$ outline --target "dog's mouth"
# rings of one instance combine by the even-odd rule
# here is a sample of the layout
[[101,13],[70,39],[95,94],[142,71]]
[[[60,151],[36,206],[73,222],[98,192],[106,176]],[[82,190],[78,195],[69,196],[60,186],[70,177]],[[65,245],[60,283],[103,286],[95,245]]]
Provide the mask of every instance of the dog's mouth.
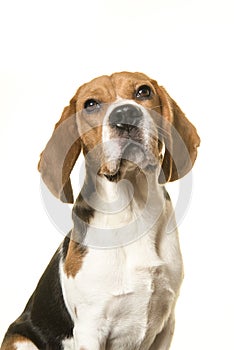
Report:
[[118,158],[113,158],[109,163],[105,164],[103,171],[99,173],[105,176],[105,178],[111,182],[118,182],[122,178],[123,178],[126,173],[132,172],[137,170],[146,172],[151,171],[155,171],[157,164],[156,158],[150,150],[139,143],[133,142],[128,142],[126,146],[123,149],[121,153]]
[[115,174],[111,175],[112,174],[104,174],[104,175],[107,179],[108,180],[111,182],[117,182],[119,181],[121,177],[121,173],[119,169]]

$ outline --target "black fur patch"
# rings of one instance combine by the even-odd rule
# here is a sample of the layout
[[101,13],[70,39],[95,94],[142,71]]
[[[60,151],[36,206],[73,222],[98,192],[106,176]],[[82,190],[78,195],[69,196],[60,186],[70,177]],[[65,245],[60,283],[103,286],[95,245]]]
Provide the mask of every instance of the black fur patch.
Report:
[[85,237],[88,223],[90,222],[90,220],[94,215],[94,209],[87,203],[90,197],[95,190],[95,186],[92,181],[90,177],[87,175],[81,192],[78,197],[75,204],[74,204],[72,212],[72,217],[74,225],[73,232],[73,240],[74,240],[79,243],[82,243]]
[[41,278],[36,289],[27,304],[25,309],[22,314],[9,328],[5,337],[15,334],[21,335],[29,339],[41,350],[62,350],[62,342],[64,339],[72,337],[74,324],[65,306],[59,277],[59,264],[61,257],[61,253],[57,251]]

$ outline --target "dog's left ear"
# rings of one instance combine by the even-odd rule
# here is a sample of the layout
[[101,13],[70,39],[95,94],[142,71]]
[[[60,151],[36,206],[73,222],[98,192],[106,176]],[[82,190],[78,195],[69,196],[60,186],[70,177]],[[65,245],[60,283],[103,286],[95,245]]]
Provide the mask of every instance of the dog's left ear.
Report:
[[56,124],[52,135],[40,157],[38,168],[41,173],[42,179],[52,193],[63,202],[70,203],[74,202],[70,178],[70,174],[79,155],[81,150],[76,120],[76,101],[74,97],[70,102],[70,105],[65,108],[60,119]]
[[164,134],[165,152],[162,164],[161,172],[159,178],[159,183],[163,183],[176,180],[186,175],[192,168],[197,156],[197,148],[200,144],[200,139],[195,128],[189,121],[174,100],[172,99],[164,88],[160,86],[154,81],[154,85],[161,102],[161,112],[163,116],[162,127],[164,129],[163,134]]

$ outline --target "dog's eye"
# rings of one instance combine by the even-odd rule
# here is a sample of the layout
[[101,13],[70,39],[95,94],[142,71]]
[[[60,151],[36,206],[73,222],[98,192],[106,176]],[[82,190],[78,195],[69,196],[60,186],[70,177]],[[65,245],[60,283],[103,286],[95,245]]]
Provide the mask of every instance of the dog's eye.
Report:
[[89,113],[95,112],[96,110],[100,108],[100,103],[97,101],[93,99],[91,99],[87,100],[84,104],[84,109]]
[[150,87],[146,85],[143,85],[141,86],[137,89],[136,96],[138,99],[147,99],[151,97],[151,94],[152,92]]

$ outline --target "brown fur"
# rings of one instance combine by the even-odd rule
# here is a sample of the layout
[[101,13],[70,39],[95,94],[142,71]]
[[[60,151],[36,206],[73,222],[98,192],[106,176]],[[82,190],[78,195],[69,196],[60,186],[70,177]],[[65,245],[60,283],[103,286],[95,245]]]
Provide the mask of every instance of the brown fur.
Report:
[[13,335],[5,339],[3,344],[2,345],[1,350],[16,350],[16,348],[15,344],[18,342],[29,342],[27,343],[32,344],[28,339],[20,335],[16,335],[18,334],[14,335]]
[[83,261],[83,259],[87,253],[87,249],[84,249],[86,248],[80,246],[80,244],[72,240],[70,240],[69,246],[66,258],[64,264],[64,271],[67,275],[68,277],[72,277],[74,278],[77,273],[80,269],[82,265]]
[[[191,169],[195,161],[200,140],[195,128],[188,120],[175,102],[168,94],[164,88],[158,85],[156,81],[151,79],[142,73],[136,73],[122,72],[120,73],[115,73],[110,76],[103,76],[95,79],[81,86],[71,101],[69,106],[65,108],[59,122],[55,125],[55,129],[44,151],[42,152],[39,164],[39,170],[45,183],[54,195],[66,202],[73,202],[73,197],[70,179],[70,174],[81,150],[86,154],[97,145],[101,144],[102,128],[102,123],[105,113],[105,104],[110,104],[118,97],[126,99],[135,99],[134,92],[139,87],[143,85],[149,85],[154,93],[151,99],[139,101],[136,101],[141,105],[162,115],[161,127],[165,132],[164,138],[165,148],[165,153],[162,165],[162,170],[159,179],[160,183],[177,180],[187,174]],[[84,102],[89,99],[94,99],[101,102],[104,107],[101,111],[92,115],[83,115]],[[102,159],[102,151],[101,145],[93,160]]]
[[[176,103],[168,94],[164,88],[159,86],[154,82],[156,89],[161,101],[162,109],[162,114],[165,118],[173,127],[166,123],[166,130],[169,126],[168,134],[171,136],[165,139],[166,151],[162,166],[166,181],[174,181],[186,175],[191,169],[197,157],[197,148],[200,144],[200,139],[195,128],[189,121]],[[159,179],[159,183],[164,183],[162,175]]]

